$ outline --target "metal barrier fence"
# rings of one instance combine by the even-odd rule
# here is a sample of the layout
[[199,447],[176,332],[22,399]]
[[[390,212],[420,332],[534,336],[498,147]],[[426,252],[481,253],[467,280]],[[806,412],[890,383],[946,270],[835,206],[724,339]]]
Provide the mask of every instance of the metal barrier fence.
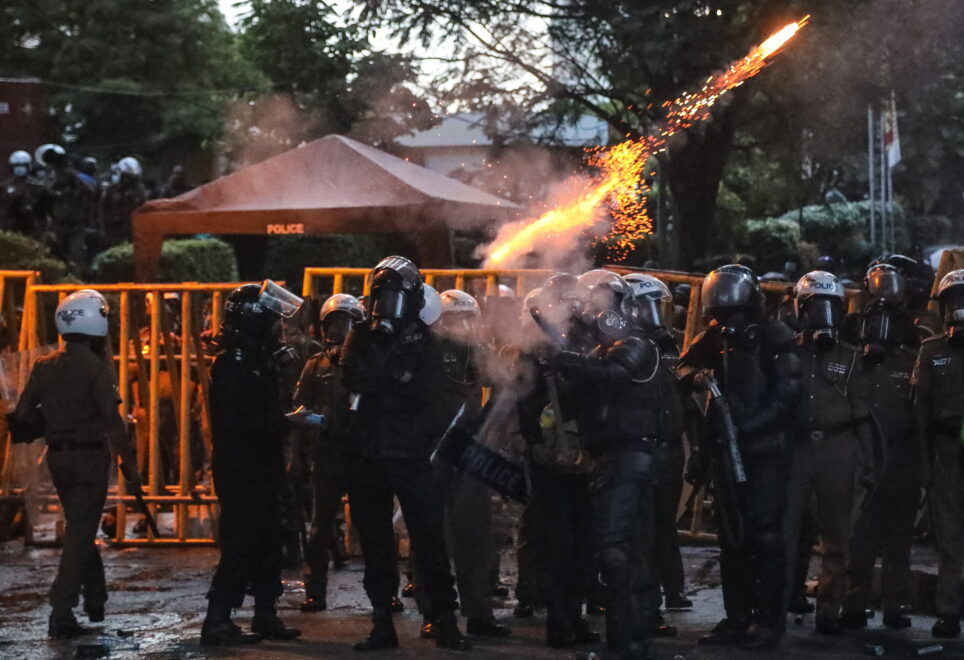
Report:
[[[119,544],[193,544],[213,542],[216,497],[208,468],[211,444],[208,417],[208,371],[211,358],[206,354],[203,331],[218,328],[223,293],[232,290],[238,283],[123,284],[97,285],[113,305],[111,341],[122,399],[120,411],[137,419],[136,443],[139,463],[147,491],[145,498],[154,514],[165,513],[163,528],[174,530],[157,539],[147,530],[142,537],[132,538],[127,530],[133,498],[119,485],[111,489],[108,500],[115,507],[116,525],[113,541]],[[31,357],[56,337],[52,324],[54,306],[69,293],[90,286],[79,284],[37,285],[37,273],[22,271],[0,271],[0,295],[6,320],[14,319],[22,307],[21,322],[14,333],[9,324],[0,330],[0,336],[15,336],[20,365],[16,393],[22,389]],[[479,297],[497,295],[500,283],[511,286],[520,302],[526,292],[542,284],[552,271],[536,269],[498,270],[442,269],[422,271],[427,282],[440,290],[457,287]],[[304,274],[302,294],[317,306],[324,295],[339,292],[367,294],[366,268],[307,268]],[[703,276],[671,271],[645,271],[671,284],[688,283],[691,287],[684,334],[684,346],[700,331],[702,322],[699,297]],[[29,484],[14,480],[11,444],[5,441],[0,479],[0,498],[22,497]],[[686,491],[682,502],[694,502],[688,537],[704,537],[702,512],[706,501]],[[787,284],[764,284],[766,293],[782,297],[791,289]],[[32,523],[40,509],[28,506],[27,541],[32,542]],[[56,496],[51,491],[37,499],[40,508],[56,503]],[[31,445],[27,463],[42,459],[39,448]],[[624,274],[632,269],[609,267]],[[22,289],[22,305],[15,304]]]
[[[152,514],[171,514],[172,535],[156,539],[148,529],[142,538],[128,537],[127,520],[134,498],[124,490],[122,478],[110,491],[107,500],[115,506],[116,525],[115,544],[200,544],[213,542],[216,497],[208,468],[211,444],[208,420],[208,371],[211,358],[207,355],[204,332],[219,325],[222,294],[237,287],[238,283],[124,284],[96,285],[112,305],[110,346],[117,369],[117,380],[121,396],[120,413],[135,420],[135,441],[139,467],[146,490],[145,499]],[[50,325],[55,305],[70,293],[88,286],[79,284],[30,285],[26,295],[24,327],[27,353],[39,348],[54,334]],[[40,499],[41,505],[50,505],[57,497],[51,493]],[[32,521],[28,519],[25,529],[31,542]],[[28,513],[37,513],[28,506]]]

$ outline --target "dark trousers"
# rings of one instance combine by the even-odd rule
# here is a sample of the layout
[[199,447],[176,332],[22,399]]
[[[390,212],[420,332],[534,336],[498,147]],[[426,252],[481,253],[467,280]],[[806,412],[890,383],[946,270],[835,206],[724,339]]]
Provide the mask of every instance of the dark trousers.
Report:
[[682,442],[678,441],[660,447],[656,455],[656,484],[654,490],[655,532],[653,536],[653,545],[655,568],[657,582],[667,596],[674,596],[682,593],[684,589],[684,577],[677,524],[677,515],[683,487],[683,474],[685,459]]
[[849,564],[847,569],[848,590],[844,603],[844,612],[862,612],[869,608],[875,563],[878,556],[882,558],[881,586],[882,594],[882,608],[885,613],[896,612],[906,599],[910,576],[910,558],[914,524],[920,498],[919,475],[919,453],[917,444],[908,437],[896,447],[866,507],[857,521],[851,543]]
[[365,563],[364,587],[374,609],[388,609],[397,589],[398,571],[393,520],[394,498],[398,498],[409,535],[418,571],[429,597],[428,616],[434,620],[456,610],[456,595],[443,533],[443,503],[429,459],[407,458],[377,458],[352,456],[347,458],[347,482],[353,522],[359,534]]
[[281,532],[279,508],[280,477],[260,479],[241,478],[229,470],[215,468],[213,473],[220,507],[219,540],[221,555],[208,594],[209,599],[234,608],[242,605],[247,588],[250,586],[256,604],[273,605],[283,590],[281,580]]
[[335,527],[337,517],[342,507],[342,497],[346,490],[346,486],[344,460],[339,451],[329,443],[316,448],[312,453],[311,475],[313,511],[306,551],[304,576],[306,597],[324,599],[326,595],[328,566],[332,550],[336,542]]
[[538,508],[538,499],[534,504],[531,498],[520,514],[516,536],[516,557],[518,574],[516,592],[519,602],[538,607],[545,603],[546,584],[549,580],[546,574],[546,560],[542,553],[545,546],[544,535],[544,523],[546,514]]
[[962,566],[964,562],[964,448],[959,437],[941,435],[934,438],[934,482],[931,492],[931,509],[935,532],[936,546],[940,554],[936,599],[937,610],[939,615],[960,616],[962,602],[961,589]]
[[633,642],[647,639],[655,628],[655,616],[658,606],[655,601],[655,585],[651,555],[643,551],[643,540],[654,535],[653,490],[655,462],[651,453],[639,451],[614,451],[598,457],[591,480],[590,489],[593,517],[593,545],[595,561],[606,594],[606,643],[621,657],[629,656]]
[[[498,554],[494,547],[492,516],[491,490],[474,477],[446,466],[436,468],[436,474],[442,485],[445,509],[445,531],[446,543],[455,571],[455,578],[461,612],[465,617],[475,619],[488,619],[493,616],[492,591],[494,582],[493,574],[498,577]],[[416,601],[421,612],[427,613],[429,601],[415,557],[413,576]]]
[[788,506],[785,518],[784,534],[787,560],[787,585],[785,597],[788,604],[794,590],[803,521],[814,497],[816,502],[816,520],[822,547],[822,564],[818,582],[816,613],[818,618],[830,620],[839,617],[846,591],[846,567],[848,562],[853,525],[852,516],[858,456],[858,438],[851,433],[840,433],[817,440],[801,440],[794,443],[791,452],[788,482]]
[[757,624],[770,628],[782,629],[785,570],[785,553],[782,530],[787,488],[785,459],[782,450],[775,448],[746,452],[742,456],[748,480],[737,486],[737,508],[743,520],[744,536],[742,544],[731,536],[726,526],[719,525],[721,551],[720,568],[725,611],[728,619],[740,625]]
[[588,476],[580,474],[566,474],[534,464],[530,470],[532,488],[529,505],[544,514],[542,539],[544,544],[539,553],[544,559],[546,576],[545,591],[547,614],[547,628],[555,630],[568,630],[581,614],[582,602],[589,593],[596,574],[592,569],[592,515],[588,491]]
[[58,571],[49,593],[49,599],[55,615],[64,615],[79,603],[80,595],[83,591],[85,606],[102,607],[107,599],[104,568],[95,540],[107,494],[111,455],[107,449],[70,449],[48,452],[47,463],[53,482],[61,502],[66,523]]

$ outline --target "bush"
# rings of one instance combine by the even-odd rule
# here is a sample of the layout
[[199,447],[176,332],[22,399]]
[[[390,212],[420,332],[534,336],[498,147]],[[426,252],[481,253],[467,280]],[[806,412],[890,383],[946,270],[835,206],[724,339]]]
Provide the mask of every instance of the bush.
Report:
[[401,236],[392,234],[350,235],[331,234],[320,236],[273,236],[269,238],[265,263],[265,275],[276,280],[284,280],[289,288],[295,291],[300,291],[304,267],[358,267],[371,268],[383,257],[393,254],[413,255],[412,245]]
[[757,269],[760,273],[771,270],[782,271],[786,261],[798,261],[801,238],[800,226],[794,221],[782,217],[765,220],[748,220],[745,225],[745,230],[737,245],[738,249],[754,257]]
[[[234,251],[226,242],[213,238],[191,238],[165,241],[162,250],[158,282],[182,282],[186,281],[209,282],[238,282],[238,269]],[[97,255],[93,263],[92,275],[94,282],[129,282],[134,280],[133,246],[128,242],[113,247]]]
[[63,281],[67,278],[67,267],[65,263],[51,256],[49,248],[44,244],[20,233],[8,231],[0,231],[0,268],[12,270],[35,270],[41,272],[42,281],[46,283],[57,283]]

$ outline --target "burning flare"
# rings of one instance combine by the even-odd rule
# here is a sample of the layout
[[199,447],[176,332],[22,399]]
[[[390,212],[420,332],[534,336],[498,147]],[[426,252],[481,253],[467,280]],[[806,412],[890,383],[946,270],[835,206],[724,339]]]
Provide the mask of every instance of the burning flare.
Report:
[[647,160],[666,148],[667,142],[674,135],[709,117],[711,108],[724,94],[758,74],[768,63],[769,59],[783,48],[809,20],[807,16],[782,28],[755,47],[743,58],[735,62],[723,73],[710,77],[699,90],[687,93],[675,100],[665,102],[666,120],[655,133],[606,148],[598,148],[591,152],[588,163],[601,172],[577,196],[574,201],[552,209],[537,218],[505,225],[489,249],[485,267],[506,267],[542,243],[581,232],[588,232],[602,219],[607,208],[612,218],[610,232],[596,240],[609,241],[614,258],[622,258],[635,247],[635,241],[652,232],[652,221],[648,215],[645,194],[650,190],[643,177]]

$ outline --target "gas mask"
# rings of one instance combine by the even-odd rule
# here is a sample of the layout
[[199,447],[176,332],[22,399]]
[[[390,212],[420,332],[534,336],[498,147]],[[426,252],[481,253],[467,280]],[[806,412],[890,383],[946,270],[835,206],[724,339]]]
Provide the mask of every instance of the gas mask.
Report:
[[630,297],[618,295],[607,283],[599,283],[590,290],[585,319],[594,336],[604,344],[610,344],[628,336],[632,328],[631,320],[632,310],[626,308],[632,303],[630,290]]
[[890,347],[897,345],[901,342],[900,331],[896,311],[888,303],[878,302],[865,312],[861,332],[861,340],[864,347],[864,353],[865,357],[876,363],[882,362]]
[[755,320],[754,316],[747,310],[732,308],[727,308],[720,310],[711,310],[709,328],[720,335],[729,345],[745,347],[754,347],[759,343],[762,336],[762,328]]
[[24,178],[28,175],[29,171],[29,167],[26,165],[16,165],[11,168],[14,178]]
[[646,331],[661,350],[671,349],[675,352],[677,350],[676,341],[672,334],[666,327],[662,318],[661,301],[654,299],[637,299],[639,325]]
[[950,296],[942,297],[940,304],[942,315],[946,328],[946,334],[949,344],[956,346],[964,346],[964,293],[959,290],[953,292]]
[[809,334],[809,339],[817,349],[827,349],[833,346],[837,341],[838,331],[843,315],[842,305],[838,299],[824,296],[812,296],[800,305],[801,314],[798,322],[801,331]]
[[328,313],[322,321],[322,328],[324,336],[324,340],[327,347],[332,347],[339,346],[343,344],[352,326],[352,317],[346,312],[337,311]]
[[371,319],[371,328],[376,334],[391,335],[404,326],[407,321],[416,319],[424,303],[423,283],[420,272],[412,262],[404,257],[392,256],[381,260],[373,270],[369,280],[370,294],[366,301]]
[[477,321],[478,317],[475,313],[467,312],[447,312],[442,314],[436,326],[438,332],[442,335],[459,341],[466,342],[470,341],[476,335],[477,329]]

